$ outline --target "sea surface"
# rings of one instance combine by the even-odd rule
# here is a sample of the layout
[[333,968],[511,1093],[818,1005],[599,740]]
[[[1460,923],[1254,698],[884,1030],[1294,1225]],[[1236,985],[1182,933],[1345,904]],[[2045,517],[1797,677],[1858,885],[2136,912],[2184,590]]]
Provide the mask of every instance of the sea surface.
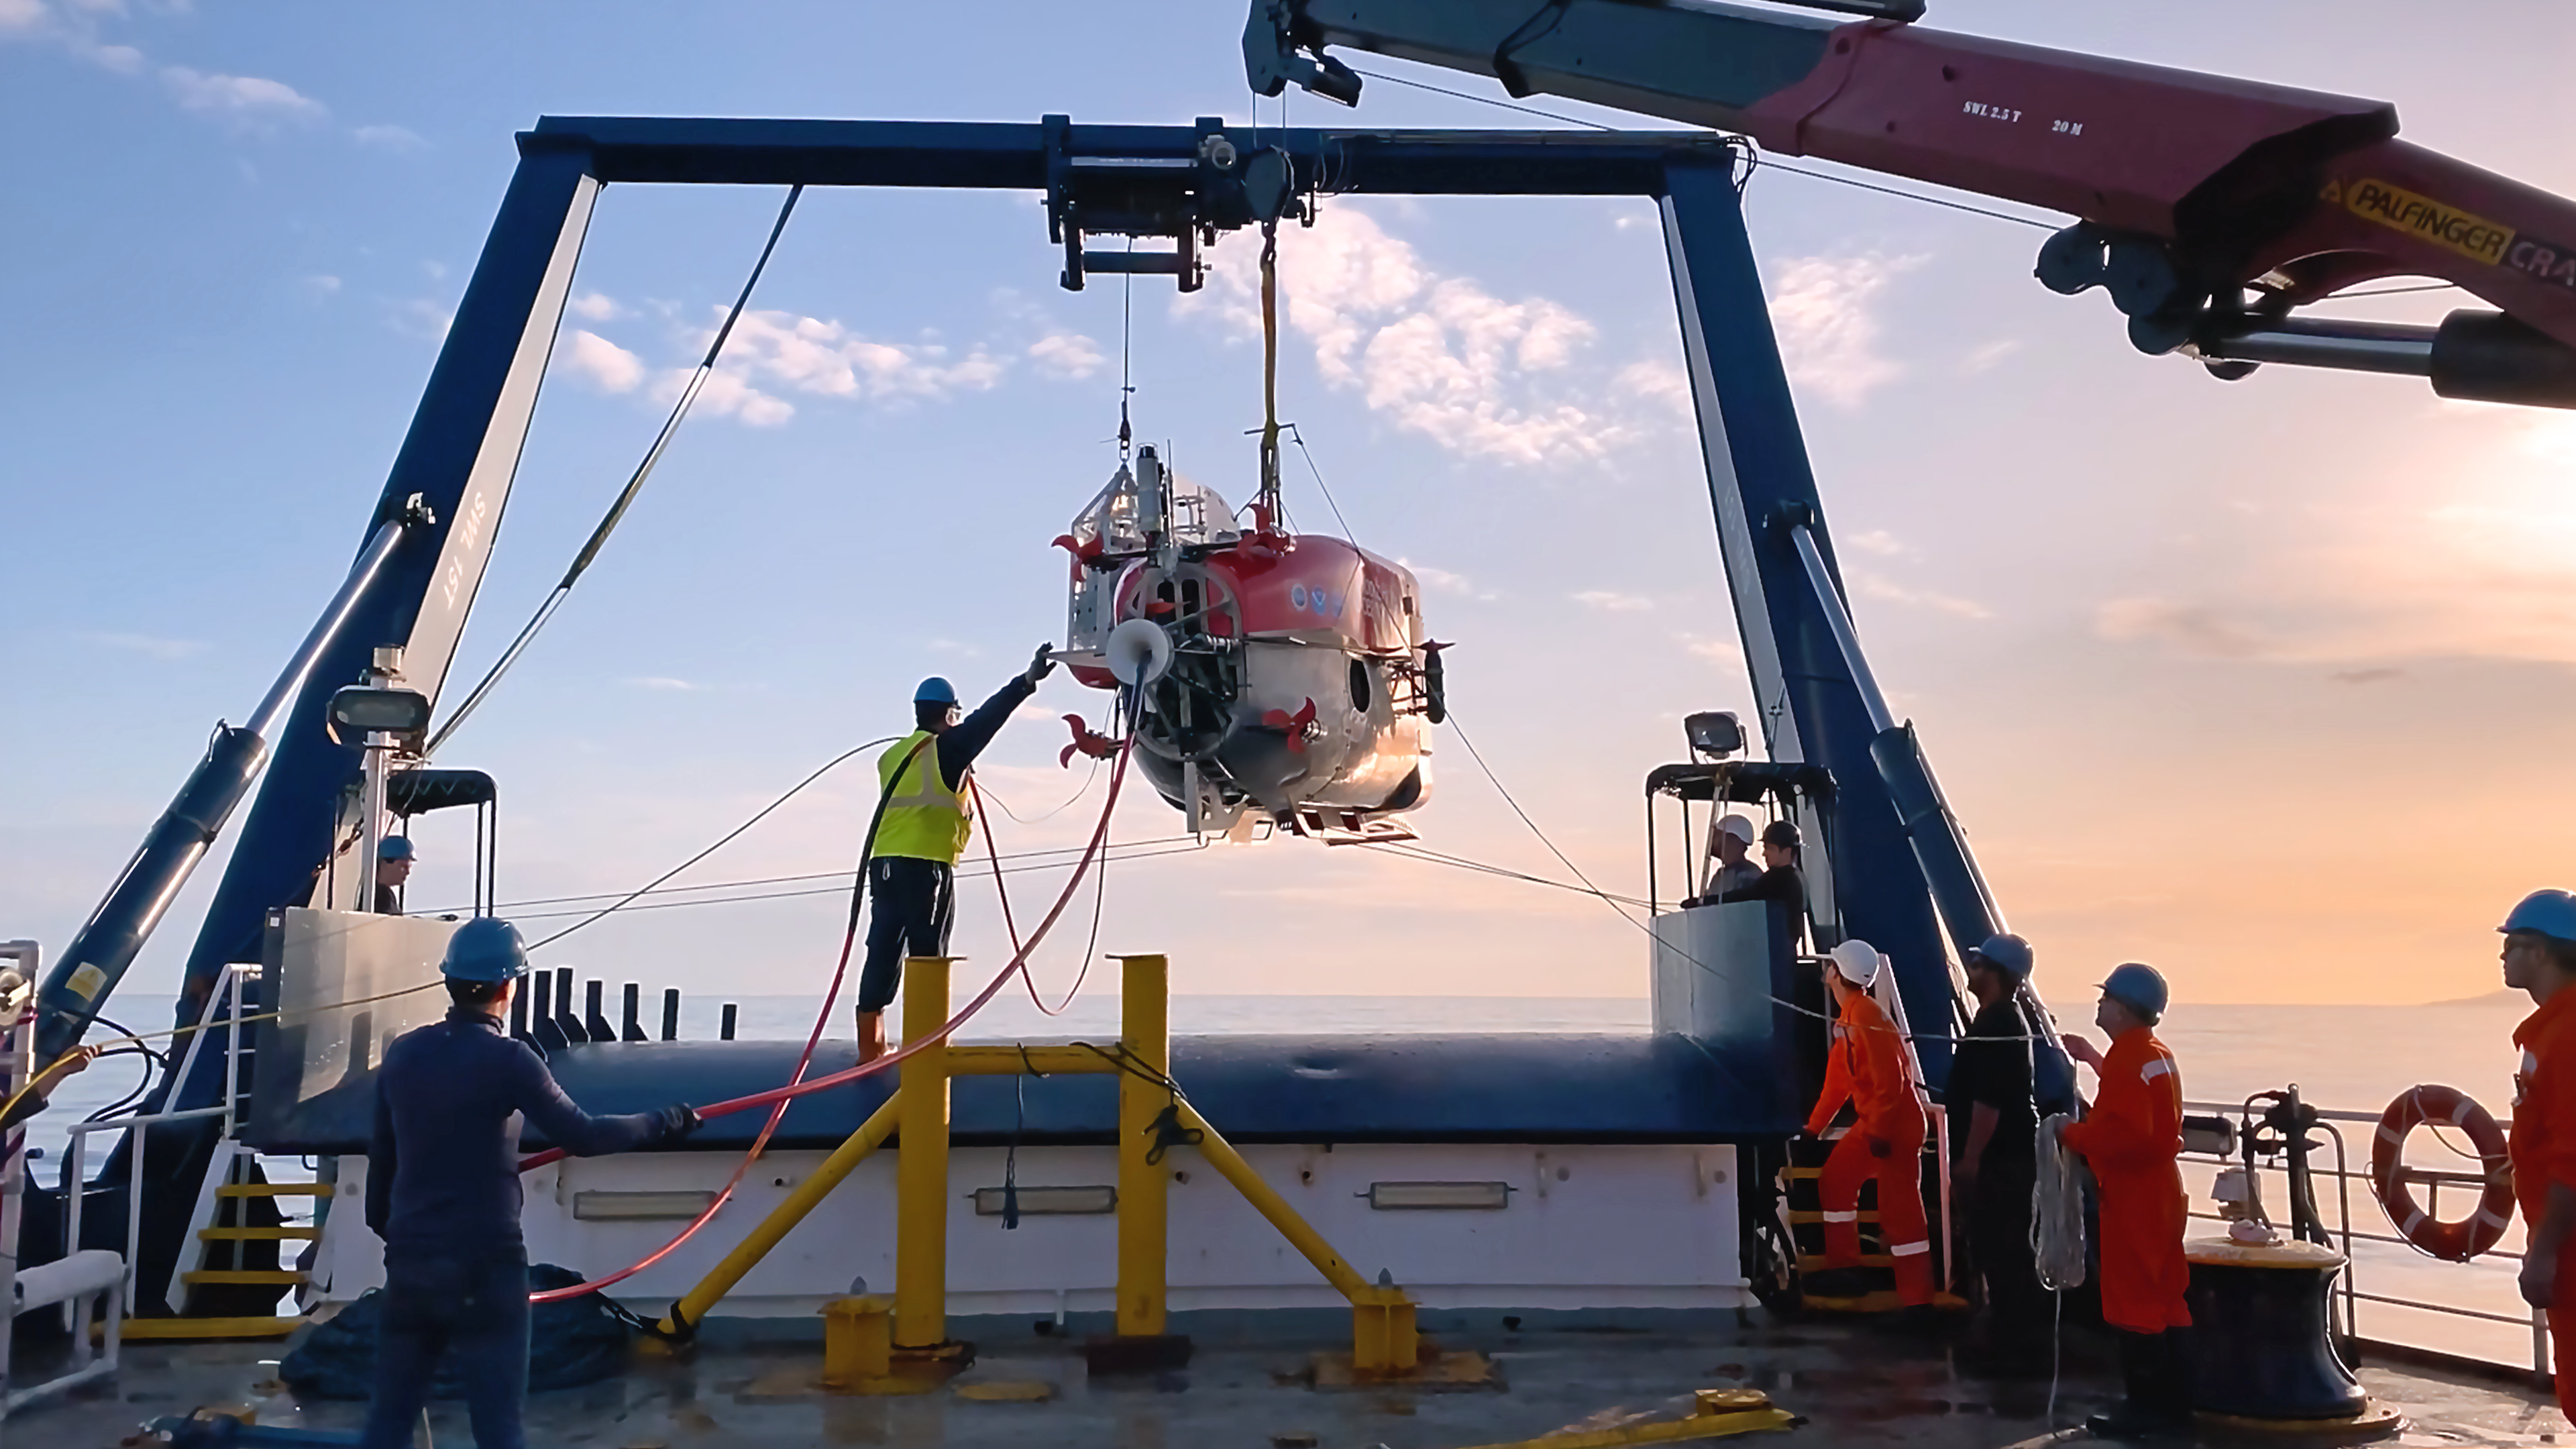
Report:
[[[2521,998],[2500,995],[2433,1007],[2176,1005],[2159,1032],[2182,1066],[2186,1097],[2196,1103],[2232,1103],[2295,1083],[2306,1101],[2325,1109],[2378,1115],[2392,1099],[2418,1083],[2455,1085],[2506,1119],[2516,1058],[2509,1033],[2529,1007]],[[1644,1031],[1650,1018],[1644,998],[1444,998],[1393,996],[1177,996],[1171,1004],[1172,1029],[1179,1034],[1531,1032],[1565,1034]],[[2355,1242],[2354,1281],[2363,1293],[2445,1304],[2510,1322],[2446,1315],[2373,1303],[2358,1305],[2363,1334],[2515,1363],[2531,1362],[2532,1336],[2514,1289],[2515,1261],[2494,1255],[2468,1265],[2435,1262],[2401,1246]],[[969,1041],[1115,1034],[1119,999],[1099,989],[1081,993],[1061,1015],[1047,1016],[1017,987],[995,1000],[959,1037]],[[118,1057],[68,1081],[30,1131],[39,1176],[50,1181],[59,1169],[69,1126],[122,1096],[137,1083],[138,1059]],[[738,997],[738,1037],[799,1039],[812,1028],[817,1002],[809,997]],[[2387,1235],[2392,1231],[2365,1182],[2373,1128],[2352,1122],[2339,1124],[2355,1177],[2349,1186],[2354,1231]],[[172,998],[122,994],[114,1003],[118,1020],[145,1032],[169,1025]],[[681,1035],[694,1040],[717,1035],[722,999],[703,994],[683,998]],[[2463,1170],[2471,1166],[2426,1132],[2418,1132],[2408,1157],[2415,1165]],[[848,1040],[856,1030],[847,1006],[836,1009],[827,1034]],[[2090,1007],[2059,1007],[2063,1027],[2090,1026]],[[2187,1172],[2199,1208],[2206,1208],[2206,1168]],[[92,1165],[115,1139],[102,1133],[88,1147]],[[2286,1217],[2275,1178],[2266,1197],[2276,1217]],[[2445,1200],[2444,1216],[2459,1216],[2460,1200]],[[2501,1246],[2520,1248],[2519,1223]],[[2340,1219],[2331,1200],[2323,1207],[2330,1226]]]

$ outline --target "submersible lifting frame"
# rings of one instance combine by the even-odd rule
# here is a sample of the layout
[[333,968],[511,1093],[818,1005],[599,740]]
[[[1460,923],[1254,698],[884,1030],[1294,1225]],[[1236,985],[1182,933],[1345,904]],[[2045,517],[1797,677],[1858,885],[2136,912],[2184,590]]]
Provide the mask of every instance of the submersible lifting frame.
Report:
[[[1952,956],[2004,925],[1911,733],[1891,716],[1861,654],[1742,215],[1748,151],[1732,138],[1701,132],[1608,133],[1258,129],[1203,117],[1187,127],[1076,125],[1057,115],[1032,124],[549,117],[518,137],[519,163],[367,531],[359,565],[252,726],[224,734],[42,989],[46,1053],[76,1042],[265,759],[269,773],[189,955],[183,1013],[235,963],[259,961],[274,912],[306,905],[318,870],[332,859],[361,753],[325,733],[327,701],[387,647],[399,648],[405,683],[436,699],[483,576],[601,187],[614,183],[979,188],[1043,192],[1071,288],[1095,271],[1168,273],[1192,288],[1214,235],[1342,195],[1632,196],[1655,200],[1662,219],[1724,572],[1770,759],[1820,770],[1835,783],[1808,835],[1833,846],[1819,861],[1819,949],[1856,934],[1888,953],[1915,1022],[1956,1021]],[[1639,1037],[1465,1034],[1394,1038],[1248,1037],[1175,1041],[1172,1071],[1238,1143],[1774,1145],[1797,1127],[1805,1105],[1779,1063],[1798,1018],[1777,1001],[1726,1010],[1723,1032],[1659,1007],[1656,1034]],[[785,1081],[796,1043],[702,1042],[576,1046],[556,1061],[565,1086],[596,1112],[719,1099]],[[1111,1142],[1117,1117],[1098,1081],[960,1082],[954,1129],[959,1144]],[[359,1100],[342,1081],[261,1084],[260,1099],[301,1104],[284,1118],[254,1111],[249,1140],[266,1152],[359,1153],[368,1129],[362,1112],[314,1107]],[[800,1099],[782,1126],[780,1149],[831,1147],[854,1132],[882,1094],[861,1090]],[[220,1036],[193,1079],[169,1084],[174,1109],[219,1097]],[[264,1063],[271,1079],[322,1052],[352,1070],[346,1043],[307,1042]],[[693,1148],[740,1148],[754,1130],[748,1116],[710,1124]],[[1098,235],[1171,239],[1171,250],[1088,250]],[[1741,1171],[1742,1223],[1755,1220],[1769,1174]],[[1937,1029],[1921,1045],[1932,1084],[1946,1077],[1949,1047]]]

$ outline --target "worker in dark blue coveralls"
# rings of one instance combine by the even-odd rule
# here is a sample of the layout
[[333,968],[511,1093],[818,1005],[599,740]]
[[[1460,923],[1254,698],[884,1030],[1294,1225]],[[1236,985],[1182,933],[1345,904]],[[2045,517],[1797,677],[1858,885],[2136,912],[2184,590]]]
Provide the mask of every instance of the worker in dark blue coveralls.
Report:
[[444,1354],[453,1354],[479,1449],[522,1449],[521,1415],[530,1353],[527,1261],[521,1233],[520,1116],[573,1156],[603,1155],[682,1138],[699,1125],[696,1113],[684,1104],[636,1115],[588,1116],[562,1092],[537,1054],[504,1032],[512,993],[530,966],[518,931],[506,921],[478,917],[451,934],[440,968],[453,1003],[444,1021],[404,1034],[389,1046],[379,1073],[365,1199],[366,1222],[386,1243],[375,1387],[361,1443],[368,1449],[408,1447]]
[[953,919],[953,869],[972,833],[972,802],[966,787],[970,766],[1017,707],[1055,667],[1050,647],[1041,645],[1026,670],[962,720],[954,687],[943,677],[923,679],[913,698],[917,729],[878,758],[883,807],[867,862],[871,914],[857,1004],[861,1062],[876,1059],[886,1048],[883,1013],[898,991],[903,957],[945,955]]

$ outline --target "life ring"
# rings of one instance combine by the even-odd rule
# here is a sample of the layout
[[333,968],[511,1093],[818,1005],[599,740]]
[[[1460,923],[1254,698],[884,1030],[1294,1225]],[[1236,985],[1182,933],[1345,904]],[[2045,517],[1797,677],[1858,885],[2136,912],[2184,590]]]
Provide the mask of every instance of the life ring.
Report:
[[[2496,1119],[2476,1101],[2453,1087],[2420,1084],[2392,1101],[2378,1124],[2372,1156],[2372,1179],[2375,1195],[2402,1237],[2435,1258],[2463,1263],[2493,1248],[2503,1235],[2515,1205],[2506,1142]],[[2401,1173],[2404,1143],[2415,1127],[2429,1123],[2456,1127],[2466,1133],[2483,1166],[2484,1188],[2475,1213],[2463,1220],[2447,1222],[2434,1219],[2416,1204]]]

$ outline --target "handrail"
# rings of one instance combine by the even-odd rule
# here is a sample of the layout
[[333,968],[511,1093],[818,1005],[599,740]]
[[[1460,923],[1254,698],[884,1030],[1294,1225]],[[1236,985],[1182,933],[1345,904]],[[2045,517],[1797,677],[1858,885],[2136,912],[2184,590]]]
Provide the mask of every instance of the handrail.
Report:
[[[2309,1165],[2310,1176],[2336,1180],[2338,1221],[2332,1229],[2344,1242],[2345,1269],[2339,1289],[2346,1303],[2346,1328],[2353,1338],[2360,1338],[2355,1304],[2362,1302],[2478,1321],[2529,1327],[2532,1334],[2531,1371],[2544,1376],[2550,1369],[2549,1334],[2543,1312],[2534,1308],[2521,1315],[2361,1291],[2351,1244],[2359,1242],[2421,1250],[2404,1237],[2355,1227],[2348,1188],[2352,1180],[2372,1181],[2375,1175],[2342,1162],[2342,1135],[2331,1123],[2379,1125],[2380,1114],[2310,1108],[2336,1139],[2338,1162],[2333,1166]],[[2430,1185],[2437,1200],[2441,1186],[2485,1186],[2487,1175],[2400,1167],[2402,1179]],[[2185,1152],[2182,1159],[2203,1167],[2245,1167],[2241,1155]],[[2183,1102],[2186,1112],[2223,1114],[2234,1120],[2246,1111],[2246,1103]],[[2257,1172],[2287,1175],[2287,1161],[2253,1163]],[[2523,1253],[2492,1250],[2483,1256],[2519,1263]],[[2190,1211],[2189,1218],[2210,1222],[2228,1221],[2216,1213]]]
[[[64,1243],[66,1252],[79,1250],[85,1200],[91,1189],[84,1170],[88,1136],[107,1131],[129,1131],[129,1178],[126,1205],[126,1304],[137,1304],[144,1160],[149,1126],[214,1117],[224,1118],[224,1136],[233,1134],[243,1014],[240,992],[242,982],[260,974],[259,966],[239,963],[229,966],[206,999],[177,1072],[167,1078],[169,1094],[180,1092],[196,1059],[199,1047],[214,1024],[225,1024],[227,1095],[223,1102],[198,1108],[142,1113],[70,1124],[64,1163],[56,1189],[64,1200]],[[229,1002],[229,1015],[217,1018],[217,1007]]]

